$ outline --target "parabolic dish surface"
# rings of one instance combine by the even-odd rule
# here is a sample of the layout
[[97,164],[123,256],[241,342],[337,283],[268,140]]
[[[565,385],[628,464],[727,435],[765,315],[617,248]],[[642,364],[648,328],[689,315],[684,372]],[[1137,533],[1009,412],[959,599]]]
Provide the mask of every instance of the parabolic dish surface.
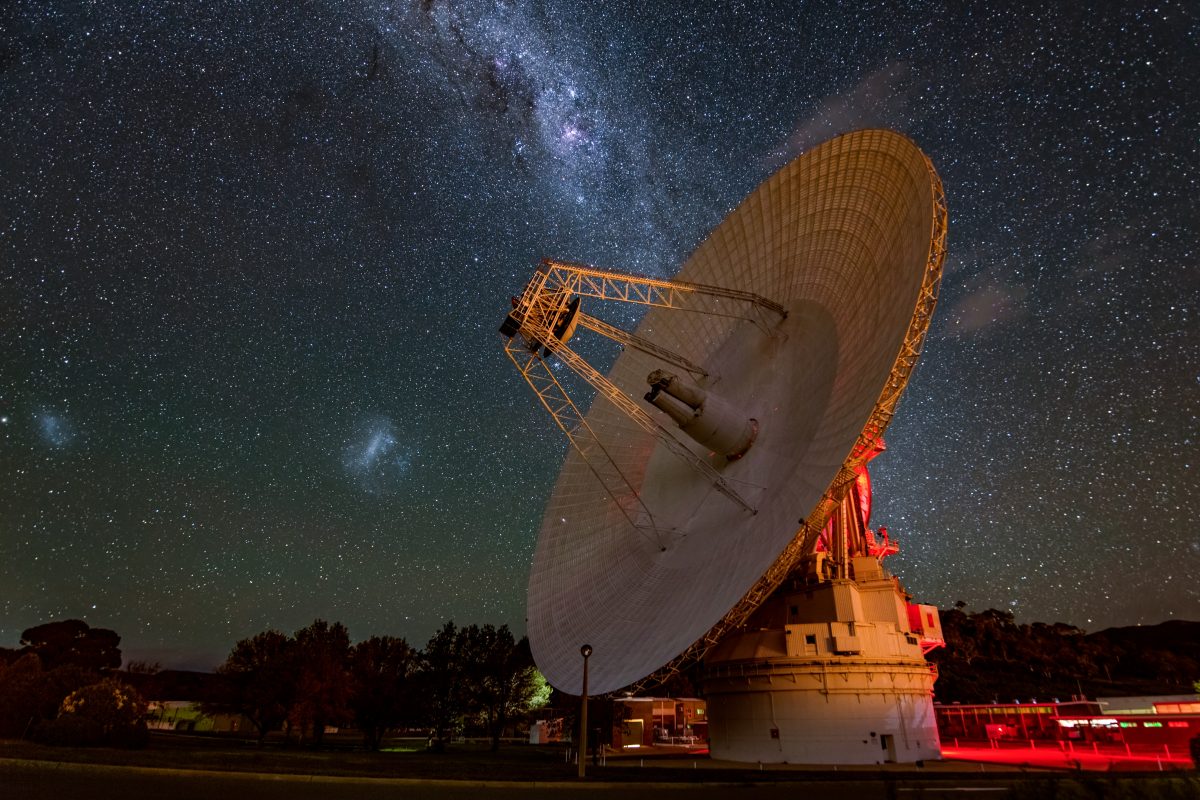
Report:
[[[645,677],[685,650],[725,616],[774,562],[824,495],[879,406],[910,329],[931,259],[939,181],[927,159],[909,139],[889,131],[869,130],[840,136],[796,158],[760,185],[711,234],[686,262],[674,280],[746,290],[782,304],[790,313],[781,323],[776,316],[767,330],[736,318],[654,307],[645,315],[636,333],[695,361],[710,373],[696,382],[759,421],[758,439],[745,457],[732,463],[704,451],[661,416],[662,424],[708,461],[758,510],[754,515],[739,507],[603,397],[595,400],[586,419],[653,516],[653,527],[631,525],[576,450],[570,451],[545,512],[528,586],[528,634],[539,670],[561,691],[581,692],[581,644],[591,644],[589,689],[595,693],[612,691]],[[643,400],[648,372],[668,365],[631,348],[619,356],[608,379],[659,417]],[[743,310],[735,301],[724,301],[730,314]]]

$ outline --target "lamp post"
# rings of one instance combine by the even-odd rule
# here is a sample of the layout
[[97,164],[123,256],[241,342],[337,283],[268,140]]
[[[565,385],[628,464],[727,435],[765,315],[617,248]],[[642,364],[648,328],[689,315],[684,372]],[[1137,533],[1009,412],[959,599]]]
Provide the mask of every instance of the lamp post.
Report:
[[592,647],[585,643],[580,649],[583,661],[582,700],[580,718],[580,730],[578,760],[578,778],[584,778],[586,771],[588,723],[588,660],[592,652]]

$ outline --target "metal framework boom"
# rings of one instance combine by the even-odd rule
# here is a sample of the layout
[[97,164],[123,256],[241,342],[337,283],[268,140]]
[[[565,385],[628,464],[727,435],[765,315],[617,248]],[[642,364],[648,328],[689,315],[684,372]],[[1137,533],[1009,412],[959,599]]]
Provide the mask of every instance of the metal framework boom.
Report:
[[[680,354],[582,312],[578,301],[582,297],[740,318],[765,328],[771,317],[786,318],[786,310],[776,302],[746,291],[624,274],[566,262],[543,260],[518,299],[500,331],[507,336],[505,352],[571,443],[635,527],[644,527],[638,520],[644,517],[653,528],[653,516],[638,497],[636,509],[631,505],[630,496],[637,497],[637,491],[608,454],[544,359],[551,353],[646,432],[655,436],[670,452],[701,474],[715,489],[752,515],[756,510],[709,463],[671,433],[565,343],[578,325],[628,347],[633,347],[703,377],[708,371]],[[524,347],[514,343],[518,335],[524,342]]]

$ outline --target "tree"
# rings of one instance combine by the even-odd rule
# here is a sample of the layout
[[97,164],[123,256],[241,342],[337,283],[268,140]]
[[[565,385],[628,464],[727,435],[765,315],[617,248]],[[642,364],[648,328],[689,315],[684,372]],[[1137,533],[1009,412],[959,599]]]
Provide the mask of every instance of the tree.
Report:
[[940,612],[941,624],[946,644],[946,651],[935,651],[939,656],[943,656],[947,653],[952,653],[959,659],[969,666],[979,654],[976,639],[974,635],[974,624],[960,608],[958,604],[966,605],[961,601],[957,601],[953,610],[944,610]]
[[418,655],[403,638],[376,636],[355,645],[350,652],[350,668],[353,686],[350,703],[355,723],[363,733],[366,746],[372,750],[379,750],[384,732],[400,723],[410,711],[411,679],[418,665]]
[[537,674],[526,637],[516,643],[506,624],[498,629],[489,624],[481,627],[473,625],[460,631],[466,686],[470,707],[481,715],[492,741],[491,750],[497,752],[503,730],[512,717],[525,712],[537,687],[536,678]]
[[425,714],[432,727],[432,748],[438,752],[444,750],[447,737],[460,721],[466,706],[466,698],[463,688],[464,663],[462,648],[464,641],[453,621],[448,621],[429,641],[421,654],[419,680]]
[[122,659],[119,647],[120,636],[110,629],[92,628],[85,622],[75,619],[42,624],[22,631],[20,644],[24,646],[24,652],[32,652],[38,655],[45,669],[50,670],[69,664],[102,673],[120,667]]
[[248,639],[240,640],[217,671],[229,679],[226,696],[206,705],[216,711],[232,710],[245,716],[256,729],[260,745],[265,742],[268,733],[279,728],[287,718],[295,694],[296,672],[295,647],[293,641],[283,633],[273,630],[268,630]]
[[1010,646],[1019,638],[1019,630],[1014,621],[1014,614],[1009,611],[990,608],[978,613],[970,615],[978,630],[987,655],[1005,662],[1011,661]]
[[940,672],[934,691],[941,702],[985,702],[1023,698],[1051,699],[1085,695],[1139,695],[1180,692],[1200,670],[1200,623],[1174,620],[1155,626],[1115,628],[1092,634],[1063,622],[1016,624],[1010,612],[992,609],[966,615],[958,608],[940,613],[947,647],[932,651],[929,656]]
[[121,665],[120,636],[111,630],[91,627],[81,620],[63,620],[35,626],[22,631],[19,650],[0,648],[0,736],[25,736],[56,716],[61,702],[68,695],[81,687],[98,682],[104,673]]
[[63,699],[56,726],[76,730],[82,727],[77,723],[82,723],[95,732],[93,741],[76,742],[80,744],[103,744],[133,746],[145,745],[147,735],[145,722],[146,704],[137,691],[128,685],[114,678],[110,677],[76,690]]
[[31,652],[8,664],[0,664],[0,738],[22,738],[41,720],[53,718],[63,695],[55,696],[50,677],[43,668],[40,659]]
[[331,624],[317,618],[311,625],[296,632],[295,639],[295,662],[298,667],[294,698],[288,718],[299,730],[302,738],[306,729],[311,728],[314,743],[321,743],[326,725],[342,723],[350,718],[349,705],[351,687],[349,669],[350,640],[347,629],[339,622]]

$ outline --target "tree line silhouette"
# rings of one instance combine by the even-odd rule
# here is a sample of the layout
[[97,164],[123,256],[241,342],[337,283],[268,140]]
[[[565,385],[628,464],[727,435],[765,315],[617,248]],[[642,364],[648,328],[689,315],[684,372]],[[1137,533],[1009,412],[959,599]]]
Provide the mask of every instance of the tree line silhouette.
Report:
[[353,724],[363,733],[365,746],[377,750],[386,731],[400,726],[429,728],[432,748],[439,749],[467,723],[486,731],[495,751],[506,726],[538,700],[545,701],[548,690],[534,666],[526,638],[515,640],[507,626],[475,625],[459,628],[449,621],[418,651],[402,638],[377,635],[352,646],[345,626],[319,620],[289,636],[271,629],[238,642],[217,672],[223,678],[203,707],[210,713],[234,711],[250,721],[262,742],[270,732],[283,728],[300,740],[321,744],[325,727]]
[[1200,622],[1173,620],[1156,625],[1115,628],[1089,633],[1065,622],[1018,624],[1010,611],[991,609],[970,613],[962,602],[940,613],[946,646],[930,652],[929,658],[938,668],[939,676],[934,689],[937,701],[971,703],[1067,700],[1075,696],[1128,696],[1193,693],[1200,678]]
[[112,630],[91,627],[79,620],[65,620],[40,625],[22,631],[19,650],[0,648],[0,738],[32,738],[55,744],[103,744],[138,746],[146,742],[145,703],[137,692],[114,675],[121,664],[120,637]]
[[[366,748],[378,749],[387,731],[402,728],[428,730],[430,748],[440,751],[448,740],[465,731],[486,734],[495,750],[507,725],[534,707],[549,702],[551,691],[534,666],[526,638],[516,640],[507,626],[446,624],[419,650],[400,637],[374,636],[352,645],[345,625],[318,620],[290,635],[270,629],[237,642],[215,675],[194,674],[185,696],[173,694],[182,684],[164,685],[169,673],[144,664],[131,664],[123,673],[119,634],[75,620],[51,622],[22,631],[19,649],[0,648],[0,738],[30,738],[51,743],[137,745],[146,742],[146,698],[197,700],[208,714],[235,713],[248,720],[260,742],[282,730],[291,741],[320,745],[327,727],[352,725],[360,731]],[[1018,624],[1011,612],[993,609],[970,613],[962,603],[940,613],[946,646],[929,654],[940,673],[934,691],[939,702],[988,703],[1124,695],[1181,694],[1200,690],[1200,622],[1170,621],[1159,625],[1115,628],[1090,634],[1067,623]],[[658,691],[669,696],[694,696],[703,679],[699,669]],[[564,697],[559,716],[573,716],[572,700]],[[604,717],[606,704],[600,704],[592,719]]]
[[[378,749],[387,730],[401,727],[428,729],[430,748],[439,750],[466,725],[487,734],[495,751],[509,722],[548,698],[550,690],[534,667],[526,638],[516,640],[507,626],[446,624],[419,650],[401,638],[377,635],[353,645],[345,625],[318,620],[290,635],[271,629],[237,642],[214,676],[192,684],[205,714],[237,713],[250,722],[261,744],[273,732],[282,730],[294,741],[319,745],[328,726],[355,725],[369,749]],[[22,632],[19,650],[0,648],[0,738],[31,738],[49,743],[139,745],[147,741],[145,694],[161,700],[170,692],[158,667],[135,663],[122,674],[118,634],[108,629],[94,628],[77,619],[39,625]]]

